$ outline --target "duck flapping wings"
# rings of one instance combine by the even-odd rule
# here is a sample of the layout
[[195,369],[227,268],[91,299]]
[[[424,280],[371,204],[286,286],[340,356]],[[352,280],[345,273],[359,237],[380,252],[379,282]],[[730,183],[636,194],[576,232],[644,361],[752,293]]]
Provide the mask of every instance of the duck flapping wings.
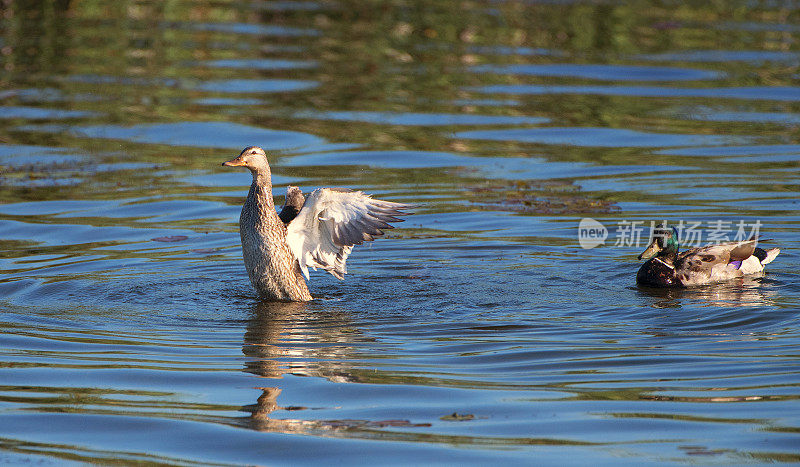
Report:
[[403,221],[396,216],[406,215],[402,210],[410,208],[410,205],[373,199],[363,192],[331,188],[321,188],[314,191],[306,198],[301,210],[293,220],[288,224],[286,241],[298,262],[299,266],[305,277],[309,278],[308,267],[324,269],[341,280],[346,272],[345,262],[353,247],[383,234],[384,229],[394,228],[388,223]]

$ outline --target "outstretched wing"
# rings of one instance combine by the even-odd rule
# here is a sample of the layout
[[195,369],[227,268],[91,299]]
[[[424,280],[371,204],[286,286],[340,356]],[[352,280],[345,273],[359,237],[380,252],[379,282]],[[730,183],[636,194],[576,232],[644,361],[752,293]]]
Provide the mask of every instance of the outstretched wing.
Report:
[[375,236],[383,235],[383,229],[393,228],[388,222],[401,222],[396,216],[405,215],[401,210],[407,209],[409,205],[373,199],[361,191],[349,191],[327,188],[319,188],[309,195],[298,215],[289,223],[286,240],[304,275],[309,278],[308,267],[324,269],[341,280],[346,272],[345,262],[354,245],[373,240]]

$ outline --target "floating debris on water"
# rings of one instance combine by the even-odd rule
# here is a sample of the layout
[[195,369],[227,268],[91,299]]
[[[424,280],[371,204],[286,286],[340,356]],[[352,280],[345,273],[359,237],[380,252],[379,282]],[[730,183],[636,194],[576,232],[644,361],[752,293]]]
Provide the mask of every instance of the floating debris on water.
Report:
[[619,211],[619,207],[612,201],[600,199],[593,199],[582,194],[579,187],[569,181],[523,181],[494,181],[478,186],[467,187],[465,194],[468,200],[487,209],[509,211],[524,213],[561,214],[584,213],[605,213]]
[[461,414],[454,412],[451,414],[440,417],[440,420],[447,421],[467,421],[474,420],[476,417],[472,414]]

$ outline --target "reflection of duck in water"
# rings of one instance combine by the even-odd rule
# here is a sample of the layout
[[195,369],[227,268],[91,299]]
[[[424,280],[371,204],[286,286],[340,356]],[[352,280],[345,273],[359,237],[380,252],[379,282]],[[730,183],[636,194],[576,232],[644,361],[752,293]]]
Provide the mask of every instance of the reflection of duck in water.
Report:
[[707,284],[760,273],[764,271],[764,266],[772,261],[781,251],[777,248],[766,250],[756,247],[757,239],[741,242],[730,242],[689,249],[679,253],[679,248],[677,232],[674,228],[668,229],[665,224],[654,232],[654,239],[645,251],[639,255],[639,259],[651,258],[641,266],[637,274],[637,284],[660,287],[687,287]]
[[276,213],[272,193],[271,173],[265,152],[261,147],[246,147],[237,157],[222,164],[226,166],[245,166],[252,172],[253,181],[240,215],[240,231],[245,265],[252,284],[263,298],[277,300],[306,301],[312,299],[303,276],[309,277],[308,267],[324,269],[341,280],[346,272],[345,263],[353,247],[383,234],[382,229],[393,228],[389,223],[402,221],[397,218],[408,205],[374,199],[360,191],[355,192],[329,188],[321,188],[314,191],[302,203],[302,193],[292,187],[288,190],[286,206],[280,216]]
[[[303,303],[257,302],[254,307],[244,337],[242,351],[246,358],[244,372],[272,380],[280,379],[287,375],[325,378],[335,382],[349,382],[352,369],[345,363],[352,358],[349,353],[353,352],[352,341],[360,335],[352,326],[346,314],[328,310],[321,312],[311,310]],[[244,406],[243,410],[250,413],[247,426],[255,430],[288,433],[306,433],[312,430],[324,429],[331,424],[321,420],[305,420],[292,418],[285,413],[275,419],[271,415],[274,411],[285,412],[308,410],[307,406],[280,406],[277,399],[282,392],[282,388],[271,386],[257,388],[262,391],[255,404]],[[308,342],[315,342],[315,346],[307,347]]]
[[[430,423],[413,423],[408,420],[393,417],[386,419],[316,419],[310,414],[293,419],[290,412],[323,409],[329,413],[330,407],[280,406],[278,399],[284,389],[271,385],[274,381],[288,375],[323,378],[334,383],[385,383],[387,376],[379,368],[366,370],[352,364],[359,361],[358,346],[372,339],[362,334],[345,312],[326,305],[325,310],[314,310],[304,303],[261,302],[256,303],[244,337],[242,351],[246,358],[244,371],[265,380],[255,379],[261,392],[255,403],[243,406],[242,410],[251,414],[245,419],[240,420],[240,425],[259,431],[308,434],[325,434],[333,432],[346,432],[348,437],[373,439],[376,430],[394,427],[429,427]],[[405,431],[382,430],[381,438],[407,442],[409,434]],[[314,397],[300,393],[294,397]],[[269,387],[261,387],[259,383],[268,383]],[[345,392],[337,393],[337,397],[344,396]]]
[[[360,338],[362,334],[358,329],[354,328],[347,314],[331,306],[326,306],[324,310],[317,310],[304,303],[259,301],[255,304],[244,337],[243,353],[248,357],[245,366],[245,370],[260,377],[281,379],[285,374],[321,377],[337,382],[351,381],[350,368],[343,363],[351,359],[352,342]],[[305,348],[307,343],[314,343],[313,347]]]
[[769,287],[764,287],[756,276],[746,276],[709,287],[661,287],[657,288],[649,287],[640,288],[639,292],[655,300],[648,300],[648,304],[656,308],[679,308],[685,299],[690,299],[695,302],[701,302],[718,308],[722,307],[739,308],[746,306],[750,307],[757,306],[774,306],[778,295],[775,290]]
[[[303,342],[321,339],[315,328],[306,326],[313,318],[305,303],[258,302],[253,309],[253,315],[248,324],[244,337],[242,352],[246,357],[244,371],[262,378],[279,379],[286,374],[294,374],[304,376],[320,376],[311,370],[315,359],[314,355],[304,355],[302,348],[290,345],[294,337]],[[245,426],[260,431],[291,433],[305,433],[321,424],[315,420],[302,420],[282,417],[272,418],[271,414],[276,411],[304,410],[306,407],[281,407],[277,400],[282,391],[278,386],[256,387],[262,391],[255,404],[247,405],[241,408],[250,414]],[[319,359],[327,361],[324,355]],[[329,361],[340,361],[334,358]]]

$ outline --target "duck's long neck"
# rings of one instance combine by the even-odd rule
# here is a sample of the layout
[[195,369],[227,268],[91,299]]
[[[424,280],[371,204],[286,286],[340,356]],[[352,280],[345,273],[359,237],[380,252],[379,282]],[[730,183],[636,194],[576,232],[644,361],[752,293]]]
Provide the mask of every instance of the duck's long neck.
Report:
[[271,174],[269,169],[263,170],[264,169],[252,172],[253,180],[250,190],[249,196],[253,198],[258,205],[269,208],[274,212],[274,202],[272,192]]

